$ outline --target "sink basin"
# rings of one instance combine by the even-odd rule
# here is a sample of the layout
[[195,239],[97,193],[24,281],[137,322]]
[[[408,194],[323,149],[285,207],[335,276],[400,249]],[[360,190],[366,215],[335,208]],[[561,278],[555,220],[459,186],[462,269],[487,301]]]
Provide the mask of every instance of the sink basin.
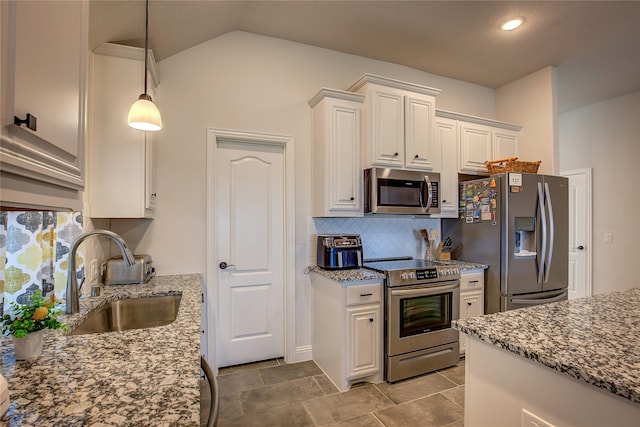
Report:
[[163,326],[171,323],[176,319],[181,299],[180,295],[159,296],[121,299],[113,301],[91,314],[68,335],[78,335],[107,332]]

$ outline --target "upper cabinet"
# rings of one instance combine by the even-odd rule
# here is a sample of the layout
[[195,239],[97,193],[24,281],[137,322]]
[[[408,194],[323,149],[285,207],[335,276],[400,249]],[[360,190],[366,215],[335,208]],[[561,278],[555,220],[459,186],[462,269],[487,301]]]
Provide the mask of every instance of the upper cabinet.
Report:
[[376,166],[440,172],[440,148],[435,139],[435,97],[441,90],[369,74],[362,77],[347,90],[365,95],[363,162],[363,168]]
[[354,217],[363,216],[363,177],[361,157],[362,138],[361,133],[361,113],[364,97],[355,93],[323,88],[308,103],[312,107],[313,145],[313,199],[312,216],[317,217]]
[[[153,139],[153,132],[145,132],[129,127],[127,121],[128,111],[144,88],[144,49],[109,43],[105,43],[94,50],[91,56],[91,81],[89,111],[90,134],[89,143],[89,210],[88,215],[95,218],[153,218],[157,195],[155,187],[155,147]],[[159,82],[153,53],[149,51],[149,84],[148,91],[152,98],[157,101],[154,90]]]
[[88,38],[88,2],[55,2],[3,1],[0,6],[2,53],[1,79],[2,83],[1,108],[2,143],[0,147],[0,163],[2,174],[2,205],[67,208],[80,210],[82,206],[81,191],[84,185],[85,121],[86,110]]
[[512,157],[517,157],[518,149],[518,137],[521,127],[517,125],[448,111],[438,110],[437,117],[446,117],[457,121],[458,131],[458,173],[485,175],[489,173],[484,162]]
[[441,149],[442,170],[440,176],[441,213],[433,217],[448,218],[454,218],[458,217],[459,190],[458,185],[458,174],[483,175],[488,174],[485,161],[518,156],[518,137],[520,126],[443,110],[436,110],[436,140]]
[[459,198],[458,189],[457,157],[458,147],[458,124],[456,120],[443,117],[436,117],[436,139],[441,147],[441,154],[442,170],[440,176],[440,185],[441,211],[438,216],[442,218],[458,218],[458,202]]

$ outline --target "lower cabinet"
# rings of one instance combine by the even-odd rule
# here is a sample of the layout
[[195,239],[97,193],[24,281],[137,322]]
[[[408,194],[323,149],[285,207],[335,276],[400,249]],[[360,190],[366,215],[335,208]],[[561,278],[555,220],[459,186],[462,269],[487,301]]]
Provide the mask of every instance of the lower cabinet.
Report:
[[[461,272],[460,287],[460,305],[459,318],[462,319],[470,317],[480,316],[484,314],[484,269],[474,269],[472,270],[465,270]],[[460,354],[463,355],[465,353],[468,341],[468,335],[460,332]]]
[[312,345],[313,359],[340,391],[347,391],[354,383],[367,381],[376,383],[383,380],[382,360],[383,355],[382,326],[382,280],[375,280],[374,282],[353,284],[349,282],[339,282],[312,272],[313,300],[314,313],[313,318],[313,336]]

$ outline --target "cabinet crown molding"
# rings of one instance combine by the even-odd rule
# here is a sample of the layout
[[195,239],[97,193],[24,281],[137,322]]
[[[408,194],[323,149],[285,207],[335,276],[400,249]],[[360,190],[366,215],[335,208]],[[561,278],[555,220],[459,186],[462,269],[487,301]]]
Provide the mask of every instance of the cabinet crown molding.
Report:
[[436,109],[436,117],[446,118],[479,124],[496,127],[509,130],[516,131],[520,131],[522,128],[522,126],[506,122],[503,122],[495,120],[461,113],[444,110],[440,110]]
[[365,96],[360,94],[355,93],[341,90],[326,88],[322,87],[317,94],[312,97],[308,102],[308,103],[312,108],[316,105],[323,99],[327,97],[335,98],[353,102],[364,103]]
[[[98,54],[118,57],[137,60],[144,61],[144,48],[140,48],[136,47],[113,43],[104,43],[93,50],[93,54]],[[148,51],[148,70],[155,88],[160,84],[159,72],[153,52],[150,48]]]
[[355,92],[368,83],[381,85],[398,89],[410,91],[431,96],[436,96],[442,92],[440,89],[434,88],[413,83],[367,73],[366,73],[346,90]]

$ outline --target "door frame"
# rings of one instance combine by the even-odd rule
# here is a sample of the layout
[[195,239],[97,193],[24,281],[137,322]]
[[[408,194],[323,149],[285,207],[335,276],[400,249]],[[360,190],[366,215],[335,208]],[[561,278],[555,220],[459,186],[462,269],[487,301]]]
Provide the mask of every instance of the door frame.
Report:
[[207,176],[206,181],[206,270],[204,292],[204,299],[206,306],[206,327],[203,332],[205,340],[205,355],[216,374],[218,370],[215,339],[209,342],[207,331],[216,331],[218,320],[217,306],[218,300],[218,285],[214,283],[217,273],[217,263],[218,257],[214,233],[215,229],[215,202],[216,198],[215,189],[217,142],[222,141],[260,145],[279,146],[283,148],[284,158],[284,212],[285,216],[284,231],[284,269],[283,273],[284,283],[283,305],[284,309],[284,353],[285,361],[295,361],[296,336],[295,307],[295,241],[294,154],[294,138],[290,136],[223,129],[217,128],[207,128],[206,147]]
[[592,286],[593,251],[592,232],[593,228],[592,209],[592,168],[584,168],[560,172],[560,175],[566,177],[570,180],[571,176],[584,175],[586,179],[585,192],[586,215],[585,222],[585,245],[588,251],[585,257],[586,266],[585,271],[585,277],[584,290],[587,297],[592,296],[593,291]]

